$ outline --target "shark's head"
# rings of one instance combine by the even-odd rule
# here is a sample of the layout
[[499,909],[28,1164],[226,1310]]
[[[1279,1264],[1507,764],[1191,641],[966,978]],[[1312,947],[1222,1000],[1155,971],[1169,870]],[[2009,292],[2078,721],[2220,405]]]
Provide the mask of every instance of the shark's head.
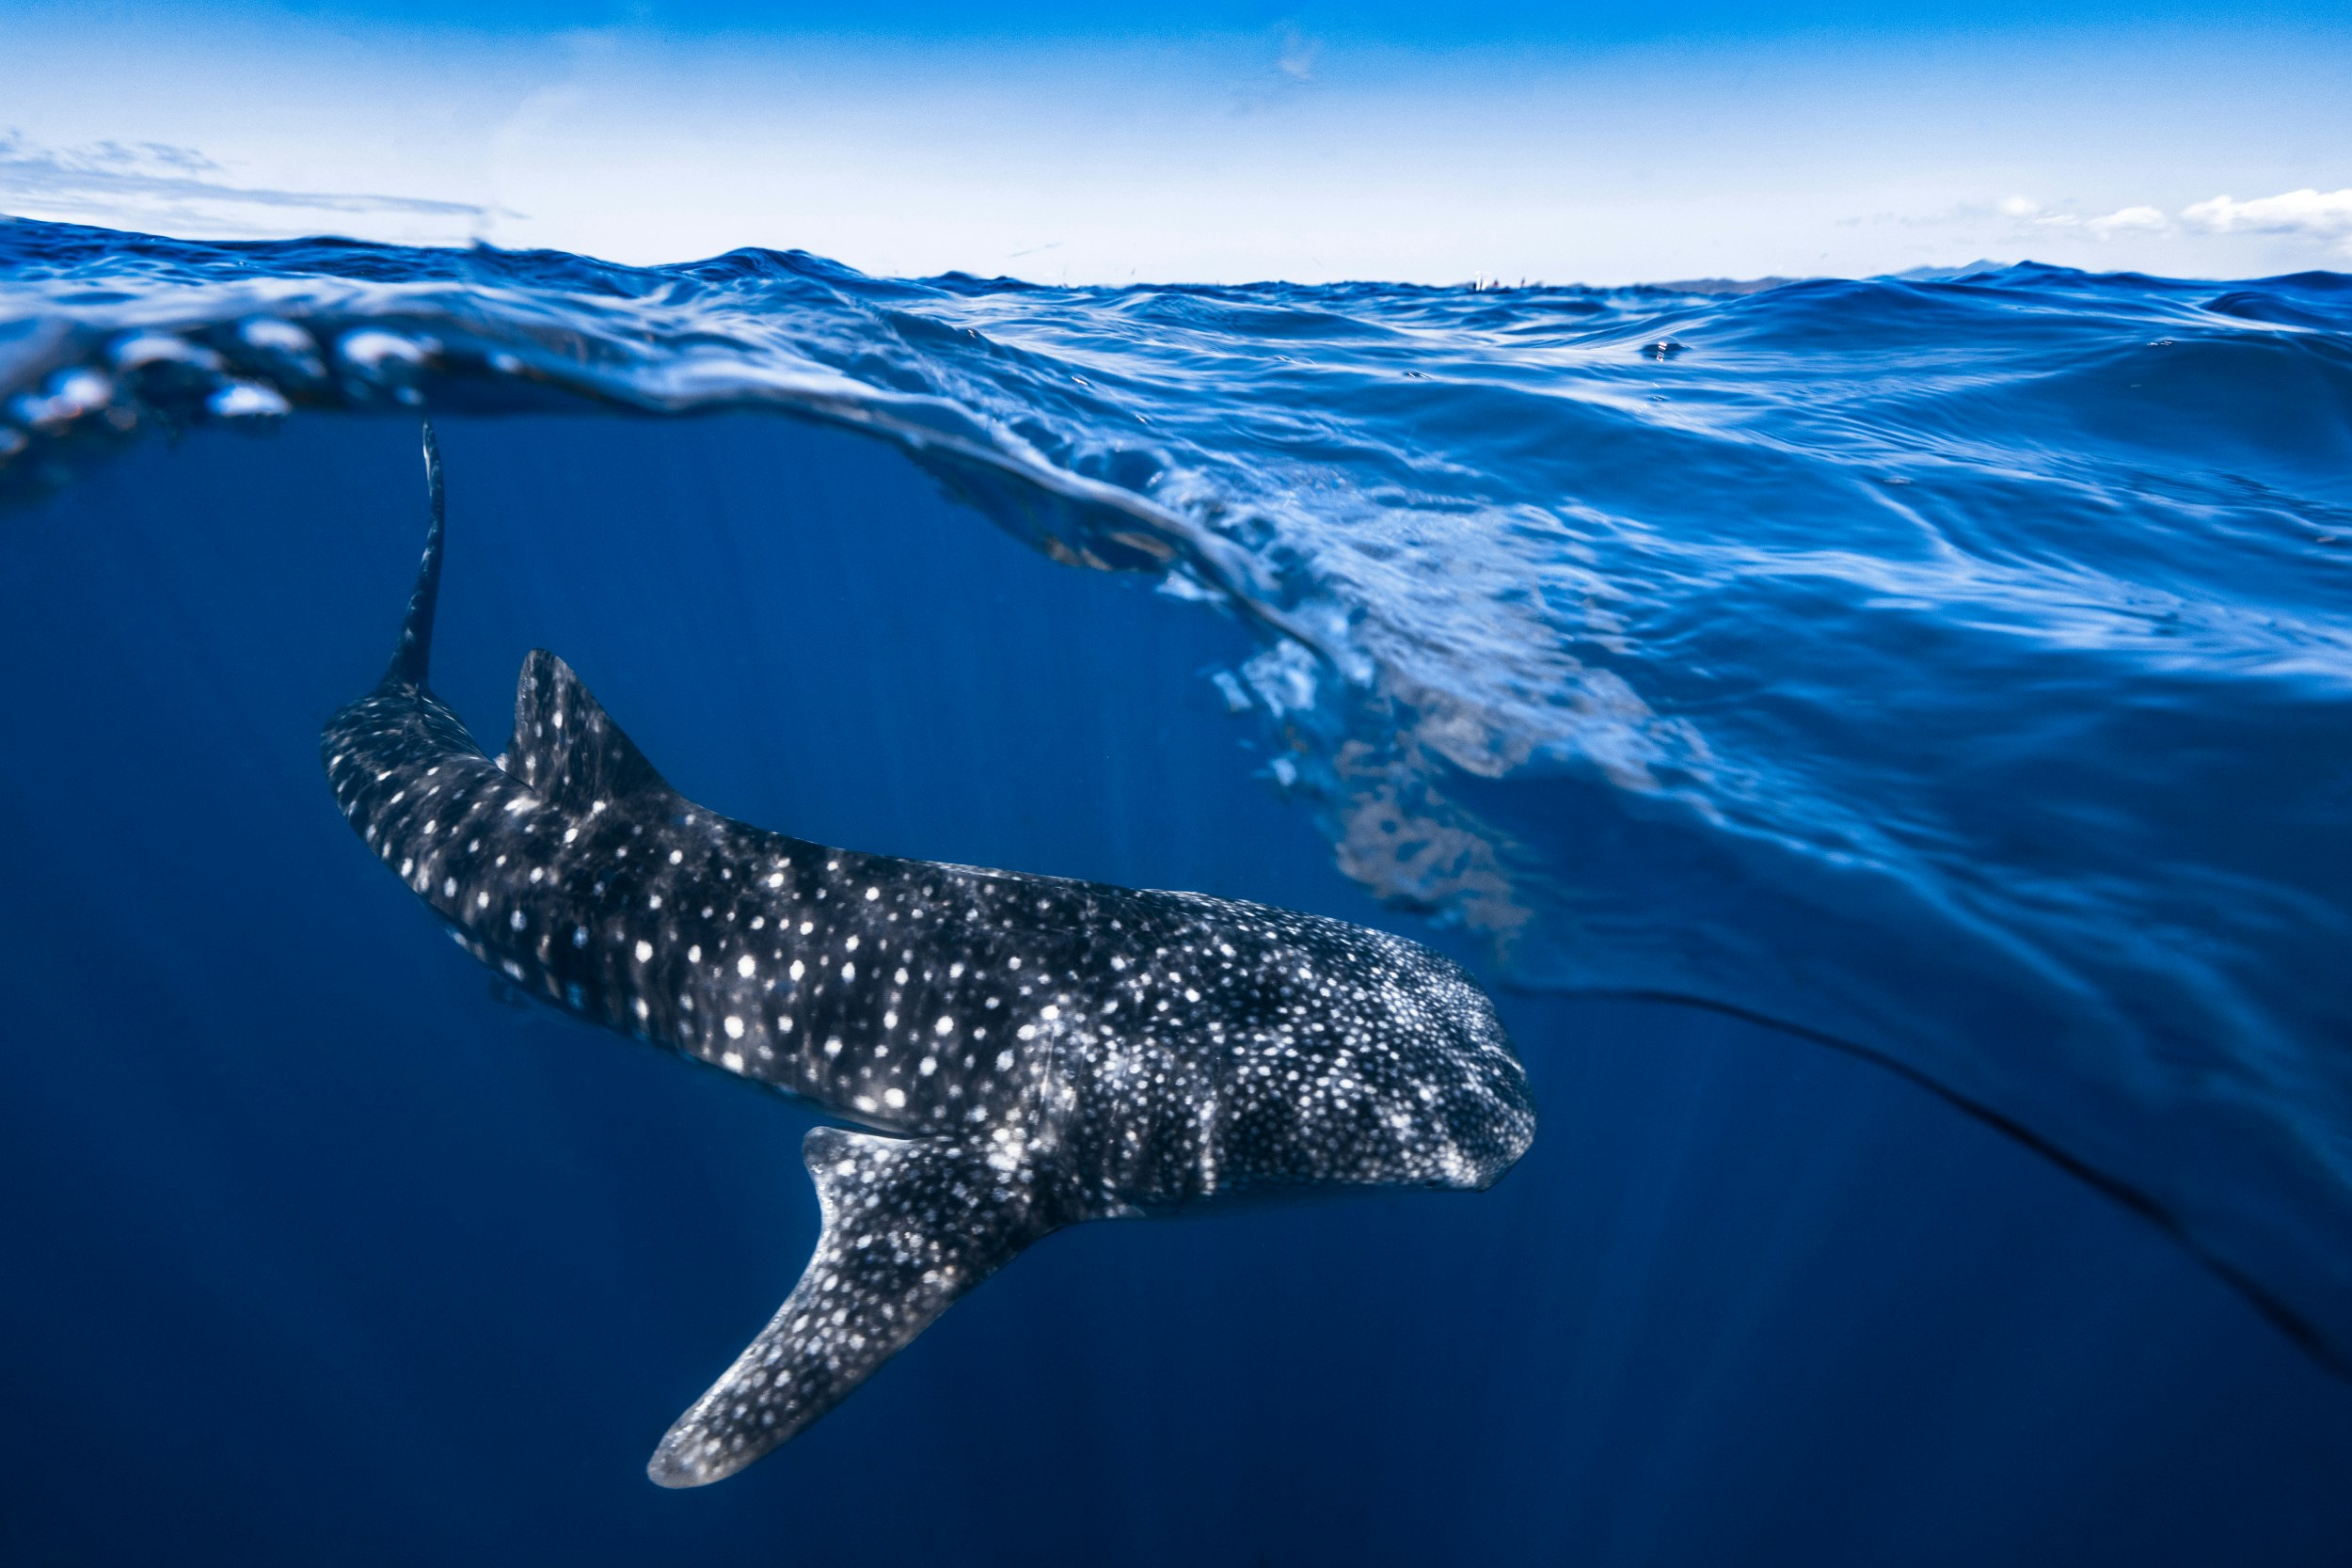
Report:
[[1406,1093],[1392,1097],[1388,1118],[1391,1130],[1402,1131],[1401,1147],[1422,1186],[1480,1191],[1495,1183],[1532,1146],[1536,1117],[1525,1072],[1486,992],[1452,963],[1438,958],[1418,989],[1416,1015],[1426,1022],[1433,1037],[1428,1058],[1433,1068]]
[[1215,1106],[1204,1186],[1212,1195],[1301,1187],[1406,1186],[1477,1191],[1492,1185],[1534,1141],[1535,1115],[1525,1073],[1486,992],[1459,968],[1428,949],[1385,934],[1349,928],[1361,983],[1342,987],[1326,1018],[1233,1054]]
[[1536,1117],[1523,1069],[1505,1048],[1489,1056],[1484,1054],[1469,1062],[1461,1084],[1440,1099],[1433,1140],[1453,1152],[1451,1159],[1441,1157],[1425,1181],[1430,1186],[1482,1191],[1496,1182],[1532,1146]]

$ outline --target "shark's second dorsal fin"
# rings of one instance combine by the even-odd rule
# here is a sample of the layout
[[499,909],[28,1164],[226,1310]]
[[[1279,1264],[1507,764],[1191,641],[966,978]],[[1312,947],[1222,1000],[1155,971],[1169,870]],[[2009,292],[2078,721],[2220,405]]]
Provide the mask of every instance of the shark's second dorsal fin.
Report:
[[726,1372],[669,1431],[647,1466],[651,1479],[668,1488],[705,1485],[740,1469],[820,1418],[964,1293],[1057,1225],[1047,1214],[1043,1183],[1018,1180],[1030,1172],[1006,1169],[1003,1152],[940,1137],[896,1139],[820,1127],[805,1135],[803,1153],[819,1196],[823,1223],[816,1252],[783,1307]]
[[526,657],[517,681],[514,728],[502,764],[507,771],[557,805],[588,811],[598,801],[611,803],[671,792],[670,786],[564,662],[546,650],[534,650]]

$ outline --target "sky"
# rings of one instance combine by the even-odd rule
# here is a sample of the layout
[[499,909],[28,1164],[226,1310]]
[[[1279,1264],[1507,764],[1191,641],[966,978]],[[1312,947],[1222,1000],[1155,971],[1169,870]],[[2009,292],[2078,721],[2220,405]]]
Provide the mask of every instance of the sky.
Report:
[[811,250],[876,275],[1009,274],[1045,282],[1536,279],[1603,284],[1712,277],[1862,276],[1991,259],[2219,278],[2352,264],[2352,11],[2338,4],[1978,0],[1967,8],[1821,0],[1765,7],[1710,0],[1645,6],[1361,4],[1300,8],[1216,0],[1120,11],[1068,3],[794,5],[211,0],[0,0],[0,213],[197,237],[254,238],[328,232],[405,243],[558,247],[629,262],[678,261],[749,245]]

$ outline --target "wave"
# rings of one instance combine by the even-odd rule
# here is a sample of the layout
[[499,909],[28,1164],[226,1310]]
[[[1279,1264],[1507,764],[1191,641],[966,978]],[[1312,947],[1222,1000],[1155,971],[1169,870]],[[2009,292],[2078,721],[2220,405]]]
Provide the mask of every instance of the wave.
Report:
[[335,241],[211,245],[20,221],[0,228],[0,498],[42,490],[140,431],[279,420],[296,409],[581,407],[668,416],[761,406],[888,440],[1000,526],[1063,562],[1136,573],[1255,626],[1262,652],[1212,678],[1274,741],[1267,778],[1311,809],[1358,882],[1486,942],[1499,978],[1529,988],[1667,996],[1747,1014],[1886,1060],[2144,1205],[2332,1361],[2352,1354],[2352,277],[2319,273],[2225,285],[2016,266],[1934,279],[1796,282],[1756,292],[1319,286],[1041,288],[1002,278],[876,279],[805,254],[754,251],[645,270],[548,252],[414,250]]

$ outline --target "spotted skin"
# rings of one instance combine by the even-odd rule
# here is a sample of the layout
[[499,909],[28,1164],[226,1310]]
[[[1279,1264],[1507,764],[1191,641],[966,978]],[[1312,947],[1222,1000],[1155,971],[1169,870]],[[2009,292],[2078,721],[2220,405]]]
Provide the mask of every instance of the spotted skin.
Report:
[[440,916],[458,943],[516,985],[583,1018],[800,1099],[872,1132],[811,1131],[803,1148],[824,1216],[816,1256],[772,1323],[662,1440],[648,1470],[664,1486],[698,1485],[731,1474],[816,1420],[961,1294],[1041,1236],[1080,1220],[1165,1213],[1251,1189],[1356,1186],[1487,1187],[1527,1148],[1534,1127],[1524,1077],[1486,996],[1457,966],[1414,942],[1337,921],[1223,899],[928,863],[832,848],[735,822],[687,800],[665,783],[564,662],[540,650],[524,660],[507,751],[491,759],[424,683],[441,549],[438,468],[427,436],[435,521],[401,643],[383,683],[328,721],[321,749],[338,802],[363,842]]

